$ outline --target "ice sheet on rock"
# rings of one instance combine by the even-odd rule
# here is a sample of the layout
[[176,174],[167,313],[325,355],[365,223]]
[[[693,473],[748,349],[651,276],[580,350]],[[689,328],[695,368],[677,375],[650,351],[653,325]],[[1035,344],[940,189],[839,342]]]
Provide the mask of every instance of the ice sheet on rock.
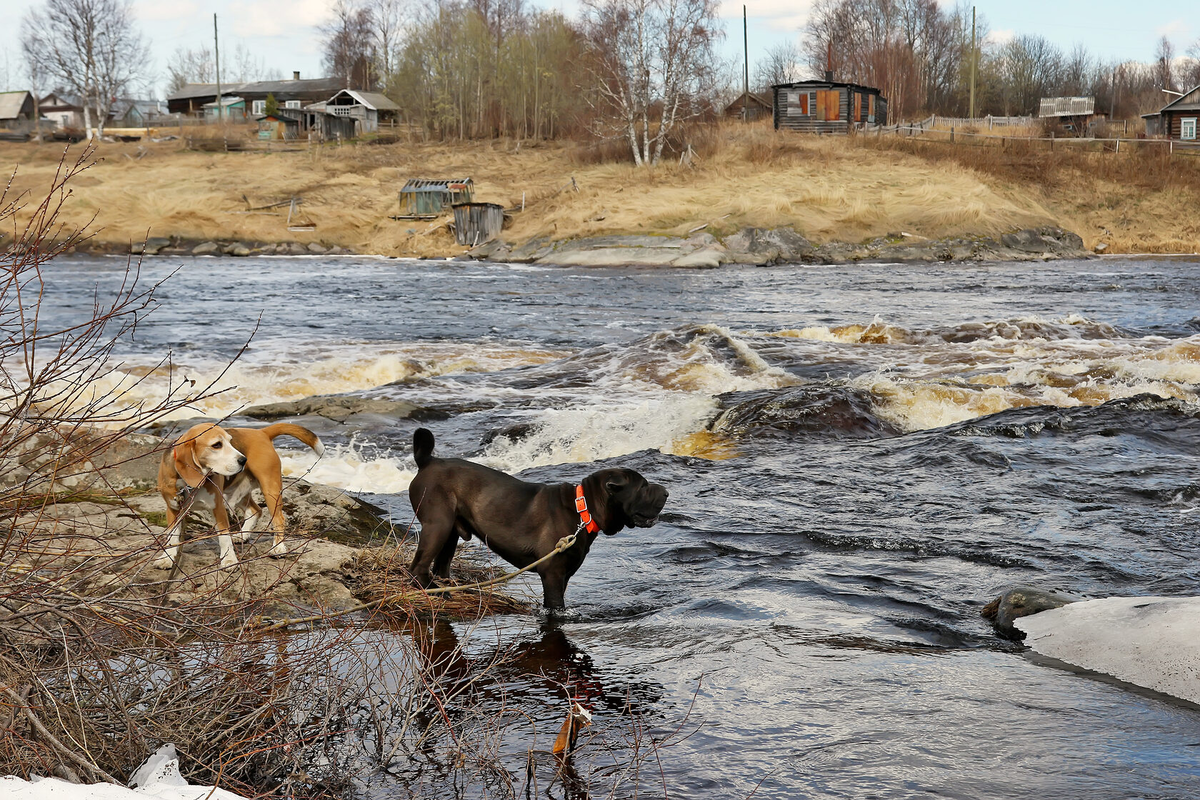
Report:
[[1200,597],[1182,598],[1158,597],[1113,597],[1079,602],[1018,619],[1015,625],[1028,635],[1024,642],[1037,652],[1083,668],[1107,674],[1129,683],[1200,704]]

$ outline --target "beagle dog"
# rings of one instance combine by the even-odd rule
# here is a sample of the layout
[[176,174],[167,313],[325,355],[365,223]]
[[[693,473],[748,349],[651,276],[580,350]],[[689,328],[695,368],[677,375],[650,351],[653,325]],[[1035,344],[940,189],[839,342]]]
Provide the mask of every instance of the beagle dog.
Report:
[[212,506],[217,528],[221,567],[237,565],[227,510],[240,508],[245,514],[239,537],[243,541],[254,529],[262,510],[252,497],[254,487],[262,490],[274,535],[274,543],[268,555],[281,556],[288,552],[282,535],[286,522],[282,507],[282,463],[273,445],[273,439],[280,435],[290,435],[305,443],[320,456],[325,449],[318,437],[306,428],[291,423],[276,423],[263,428],[225,428],[209,422],[191,427],[162,456],[158,473],[158,485],[167,507],[168,545],[152,566],[169,569],[176,563],[180,544],[184,536],[188,512],[195,502]]

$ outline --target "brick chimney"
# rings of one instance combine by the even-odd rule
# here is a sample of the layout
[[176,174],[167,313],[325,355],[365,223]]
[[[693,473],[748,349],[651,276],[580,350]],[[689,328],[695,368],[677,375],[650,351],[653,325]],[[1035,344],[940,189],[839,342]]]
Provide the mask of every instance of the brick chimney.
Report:
[[300,72],[298,71],[293,71],[293,77],[292,79],[296,81],[300,80]]

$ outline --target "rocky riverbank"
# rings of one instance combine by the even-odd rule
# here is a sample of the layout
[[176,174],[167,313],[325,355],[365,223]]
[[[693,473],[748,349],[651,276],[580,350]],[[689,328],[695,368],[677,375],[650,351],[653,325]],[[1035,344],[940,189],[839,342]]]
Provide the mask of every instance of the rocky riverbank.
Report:
[[[16,526],[32,546],[23,548],[22,566],[53,574],[77,574],[86,569],[88,592],[161,593],[176,601],[216,594],[266,601],[263,607],[276,614],[312,609],[341,610],[363,600],[362,559],[368,548],[400,544],[404,531],[394,531],[381,510],[338,489],[301,480],[285,480],[284,509],[289,521],[287,540],[291,552],[279,559],[264,556],[271,545],[271,532],[257,531],[254,541],[237,546],[240,563],[236,570],[219,570],[215,539],[209,536],[184,544],[177,579],[169,580],[169,571],[154,567],[154,560],[165,540],[166,509],[156,487],[158,463],[165,443],[153,435],[131,435],[112,444],[70,474],[41,481],[37,461],[57,451],[35,440],[26,450],[30,455],[0,471],[0,490],[19,491],[46,499],[44,504],[17,519]],[[190,528],[193,536],[214,526],[210,511],[196,508]]]
[[834,265],[861,262],[888,263],[920,263],[986,261],[1038,261],[1090,257],[1080,236],[1053,226],[1015,230],[997,237],[967,237],[927,239],[901,232],[859,243],[833,242],[816,245],[791,228],[746,228],[722,239],[703,231],[686,238],[662,236],[607,236],[560,241],[536,240],[515,247],[500,239],[473,249],[467,254],[473,258],[507,262],[586,267],[645,266],[713,268],[728,264],[768,265],[789,263]]
[[[648,235],[614,235],[562,240],[534,239],[517,245],[501,239],[465,251],[449,252],[443,257],[558,266],[715,268],[727,264],[773,265],[778,264],[921,263],[992,261],[1041,261],[1066,258],[1086,258],[1092,256],[1079,236],[1056,226],[1012,230],[995,238],[982,236],[929,239],[901,232],[857,243],[835,241],[817,245],[791,228],[746,228],[722,238],[702,231],[687,237]],[[131,255],[174,257],[187,256],[354,255],[349,248],[297,242],[196,241],[177,237],[153,237],[128,247]],[[77,249],[92,253],[125,253],[127,248],[91,241]]]

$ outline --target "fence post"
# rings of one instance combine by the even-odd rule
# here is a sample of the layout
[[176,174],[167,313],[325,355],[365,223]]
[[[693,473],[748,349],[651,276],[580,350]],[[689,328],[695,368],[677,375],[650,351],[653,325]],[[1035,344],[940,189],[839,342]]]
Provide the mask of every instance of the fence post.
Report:
[[950,132],[950,141],[952,144],[955,140],[955,127],[951,125]]

